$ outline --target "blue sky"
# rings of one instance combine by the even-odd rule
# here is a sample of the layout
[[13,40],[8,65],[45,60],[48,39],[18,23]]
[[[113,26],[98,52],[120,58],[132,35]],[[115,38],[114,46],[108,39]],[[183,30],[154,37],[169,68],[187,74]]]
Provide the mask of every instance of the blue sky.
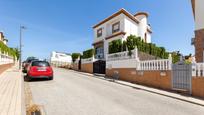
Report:
[[152,27],[153,33],[152,38],[152,42],[160,46],[164,46],[168,51],[176,51],[180,50],[184,54],[194,53],[194,47],[190,45],[192,36],[194,35],[194,23],[190,1],[191,0],[99,0],[31,0],[0,0],[1,7],[0,8],[0,30],[4,32],[9,41],[9,46],[13,47],[17,47],[19,43],[19,26],[22,25],[26,26],[28,28],[23,33],[23,55],[24,59],[28,56],[36,56],[40,58],[48,58],[51,51],[60,51],[69,53],[76,52],[82,52],[82,51],[92,47],[91,45],[93,41],[93,33],[92,26],[96,24],[100,21],[114,13],[120,9],[124,8],[131,13],[134,14],[139,11],[145,11],[149,13],[149,21]]

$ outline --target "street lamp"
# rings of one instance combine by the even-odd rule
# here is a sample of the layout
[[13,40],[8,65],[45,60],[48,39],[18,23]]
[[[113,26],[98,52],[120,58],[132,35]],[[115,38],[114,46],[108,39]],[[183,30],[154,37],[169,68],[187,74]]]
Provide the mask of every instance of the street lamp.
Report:
[[20,26],[20,44],[19,48],[20,46],[19,57],[19,69],[21,69],[22,55],[22,30],[27,28],[24,26]]

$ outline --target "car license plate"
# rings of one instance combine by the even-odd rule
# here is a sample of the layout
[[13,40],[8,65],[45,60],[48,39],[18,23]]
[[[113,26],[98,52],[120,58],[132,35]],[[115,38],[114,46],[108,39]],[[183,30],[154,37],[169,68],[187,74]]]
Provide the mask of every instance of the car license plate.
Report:
[[46,71],[46,68],[42,67],[37,68],[38,71]]

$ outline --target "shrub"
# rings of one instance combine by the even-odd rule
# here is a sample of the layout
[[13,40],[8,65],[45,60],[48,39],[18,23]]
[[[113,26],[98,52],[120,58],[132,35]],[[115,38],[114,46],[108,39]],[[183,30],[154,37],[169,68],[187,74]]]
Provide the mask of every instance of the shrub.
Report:
[[[109,54],[114,53],[115,53],[128,50],[129,51],[129,55],[131,55],[131,50],[135,49],[135,47],[137,47],[139,51],[147,53],[154,56],[159,57],[163,59],[167,59],[169,55],[169,54],[164,47],[159,47],[152,43],[147,43],[140,39],[142,38],[138,37],[137,37],[133,35],[131,35],[127,37],[126,41],[123,41],[123,44],[121,40],[115,40],[109,43]],[[174,63],[178,61],[179,61],[179,55],[180,55],[179,53],[177,54],[174,53],[172,56],[173,62]]]
[[129,52],[130,51],[134,49],[135,49],[136,44],[138,43],[135,36],[131,35],[127,37],[127,44],[126,42],[127,46]]
[[136,47],[137,47],[139,51],[147,53],[151,55],[152,55],[162,58],[166,58],[164,59],[168,58],[168,54],[165,49],[164,47],[157,47],[155,44],[151,43],[146,43],[142,40],[141,39],[140,37],[137,37],[133,35],[131,35],[127,37],[127,41],[126,45],[127,43],[127,49],[128,47],[129,54],[131,54],[131,50],[132,50]]
[[172,62],[175,63],[181,60],[180,59],[181,54],[178,52],[174,52],[170,54],[172,54]]
[[109,43],[109,54],[114,53],[121,52],[122,50],[122,43],[121,39],[117,39],[119,40],[113,40],[113,41]]
[[18,56],[19,56],[19,51],[17,49],[11,48],[10,48],[7,46],[1,41],[0,42],[0,49],[1,53],[6,54],[8,54],[10,56],[14,57],[14,58]]
[[94,49],[89,49],[85,51],[84,50],[82,58],[84,59],[93,57],[94,53]]

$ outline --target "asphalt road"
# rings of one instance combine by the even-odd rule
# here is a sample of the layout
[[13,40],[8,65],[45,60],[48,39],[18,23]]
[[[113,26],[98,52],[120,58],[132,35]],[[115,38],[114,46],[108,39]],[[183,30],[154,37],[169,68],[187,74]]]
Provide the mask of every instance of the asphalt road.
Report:
[[137,89],[131,87],[125,86],[111,82],[107,80],[103,80],[96,78],[80,74],[81,73],[74,72],[70,70],[55,68],[54,71],[55,75],[54,76],[54,80],[50,81],[44,80],[36,80],[29,83],[32,93],[34,102],[38,104],[43,105],[47,114],[48,115],[204,115],[204,107],[178,100],[156,94]]

